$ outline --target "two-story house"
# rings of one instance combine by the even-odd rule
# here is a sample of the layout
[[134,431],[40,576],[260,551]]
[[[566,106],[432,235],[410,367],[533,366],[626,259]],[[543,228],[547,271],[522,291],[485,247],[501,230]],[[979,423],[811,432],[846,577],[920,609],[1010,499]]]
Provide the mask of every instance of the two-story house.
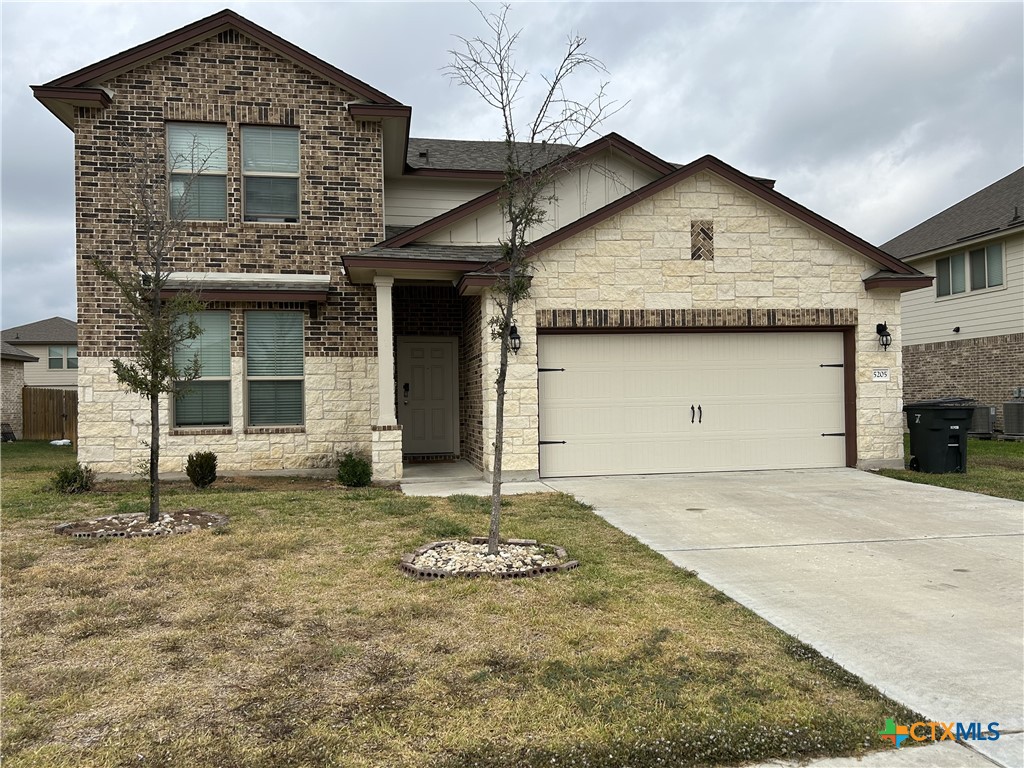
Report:
[[[120,391],[109,358],[133,355],[134,328],[126,327],[114,289],[98,277],[92,258],[124,264],[135,237],[124,191],[132,158],[156,159],[171,207],[186,205],[187,229],[173,255],[174,287],[198,285],[206,304],[201,338],[190,348],[203,360],[202,376],[191,390],[167,400],[162,462],[173,470],[195,449],[214,449],[224,470],[328,467],[338,451],[354,448],[371,453],[377,479],[400,479],[404,458],[462,458],[486,474],[492,467],[497,349],[487,320],[495,314],[492,289],[501,270],[501,143],[409,138],[412,108],[227,10],[33,89],[36,97],[75,132],[79,317],[80,459],[101,472],[123,472],[146,453],[147,404]],[[676,166],[613,133],[578,148],[538,146],[536,163],[557,163],[548,217],[532,238],[533,295],[515,311],[523,346],[510,367],[505,414],[505,477],[798,467],[902,465],[900,291],[931,285],[931,278],[713,156]]]
[[56,316],[47,319],[9,328],[2,331],[2,340],[22,350],[35,359],[24,363],[24,386],[76,390],[78,369],[77,346],[77,324],[72,320]]
[[902,300],[905,397],[908,401],[949,396],[974,398],[979,406],[996,407],[995,429],[1003,429],[1003,405],[1024,382],[1024,167],[930,218],[881,246],[884,250],[936,278],[933,286],[905,293]]

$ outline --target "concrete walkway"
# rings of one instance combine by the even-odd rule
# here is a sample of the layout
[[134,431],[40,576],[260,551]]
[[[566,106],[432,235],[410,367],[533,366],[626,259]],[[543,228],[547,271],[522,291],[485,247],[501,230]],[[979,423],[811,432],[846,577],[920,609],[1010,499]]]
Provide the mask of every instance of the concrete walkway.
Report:
[[573,494],[610,522],[813,647],[889,695],[934,721],[999,722],[1000,739],[972,742],[951,752],[930,752],[946,745],[889,753],[891,761],[861,763],[865,765],[973,765],[980,753],[999,766],[1024,768],[1024,505],[1018,502],[894,480],[854,469],[558,479],[545,481],[554,489]]

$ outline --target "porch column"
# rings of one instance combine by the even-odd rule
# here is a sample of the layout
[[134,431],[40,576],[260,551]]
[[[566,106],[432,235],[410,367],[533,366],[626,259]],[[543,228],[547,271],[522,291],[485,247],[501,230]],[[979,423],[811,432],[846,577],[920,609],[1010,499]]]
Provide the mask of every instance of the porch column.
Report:
[[375,276],[374,283],[376,290],[377,346],[378,350],[378,426],[393,426],[397,425],[395,407],[395,384],[392,291],[394,278],[390,276]]

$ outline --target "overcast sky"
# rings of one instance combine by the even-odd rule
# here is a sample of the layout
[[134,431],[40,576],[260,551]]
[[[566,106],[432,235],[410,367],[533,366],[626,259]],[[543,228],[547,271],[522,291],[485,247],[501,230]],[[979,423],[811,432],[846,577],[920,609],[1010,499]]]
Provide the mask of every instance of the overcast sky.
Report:
[[[604,125],[668,160],[682,163],[710,153],[748,173],[778,179],[776,189],[877,245],[1024,165],[1024,5],[1020,3],[828,3],[824,4],[536,3],[515,5],[511,24],[524,28],[519,62],[538,72],[571,30],[587,36],[590,51],[606,63],[612,96],[628,105]],[[75,318],[73,162],[73,134],[30,95],[29,85],[43,83],[227,7],[413,107],[412,136],[470,139],[500,139],[496,118],[469,92],[451,85],[441,72],[458,35],[482,34],[481,21],[469,3],[86,3],[2,2],[2,323],[5,328],[56,315]]]

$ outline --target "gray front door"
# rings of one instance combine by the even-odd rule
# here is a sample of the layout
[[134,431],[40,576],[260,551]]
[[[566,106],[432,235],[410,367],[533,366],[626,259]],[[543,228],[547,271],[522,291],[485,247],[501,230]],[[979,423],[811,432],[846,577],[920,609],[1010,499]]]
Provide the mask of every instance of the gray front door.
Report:
[[408,454],[452,454],[457,452],[457,339],[453,337],[403,337],[397,341],[397,418],[403,429],[403,453]]

